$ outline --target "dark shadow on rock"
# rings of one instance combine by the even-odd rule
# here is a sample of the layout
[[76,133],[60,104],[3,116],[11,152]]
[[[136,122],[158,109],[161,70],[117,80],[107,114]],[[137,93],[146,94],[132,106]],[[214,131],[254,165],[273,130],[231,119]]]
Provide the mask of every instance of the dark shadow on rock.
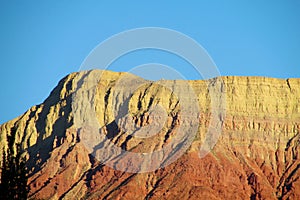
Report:
[[[72,87],[72,79],[67,82],[66,83],[67,77],[61,80],[54,90],[52,91],[50,95],[43,103],[43,107],[42,111],[38,115],[38,119],[35,124],[38,135],[37,139],[36,144],[26,149],[29,155],[29,159],[27,161],[27,166],[30,172],[29,176],[34,174],[41,169],[41,167],[49,158],[53,150],[53,146],[57,147],[61,145],[61,142],[65,136],[66,130],[71,127],[73,122],[68,121],[68,118],[71,113],[72,107],[72,94],[67,95],[64,100],[60,98],[60,92],[65,86],[67,91],[71,91]],[[51,107],[60,104],[60,102],[65,100],[66,102],[65,106],[60,107],[59,111],[59,115],[57,119],[52,126],[52,131],[47,138],[42,139],[46,133],[46,125],[47,115],[49,114]],[[30,117],[35,116],[36,112],[31,112]],[[56,145],[54,143],[56,139]]]

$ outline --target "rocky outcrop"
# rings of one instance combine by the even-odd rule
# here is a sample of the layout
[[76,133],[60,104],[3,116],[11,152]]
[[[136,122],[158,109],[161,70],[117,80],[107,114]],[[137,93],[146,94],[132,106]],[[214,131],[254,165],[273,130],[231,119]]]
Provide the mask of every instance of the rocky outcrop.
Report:
[[[87,72],[73,73],[62,79],[44,103],[31,108],[21,116],[0,126],[0,151],[7,147],[7,139],[12,129],[16,130],[16,144],[21,144],[29,171],[30,199],[300,199],[300,160],[299,156],[300,128],[300,79],[280,79],[260,77],[223,77],[205,81],[172,81],[148,82],[138,77],[129,74],[95,70]],[[132,155],[119,154],[111,164],[106,161],[116,153],[108,150],[99,153],[93,144],[102,143],[106,149],[113,145],[119,147],[120,151],[149,153],[165,149],[182,131],[181,127],[196,128],[195,136],[182,154],[169,162],[171,152],[173,156],[180,151],[175,148],[164,152],[163,156],[151,157],[150,161],[155,159],[169,164],[141,173],[131,173],[134,171],[115,170],[129,163],[122,163],[120,158]],[[216,134],[216,145],[212,144],[213,149],[204,156],[198,155],[204,145],[211,126],[221,128]],[[144,138],[136,137],[140,132],[136,131],[134,136],[127,133],[132,128],[139,130],[148,126],[157,133]],[[124,81],[122,86],[130,90],[130,80],[144,84],[134,89],[132,94],[126,94],[117,84],[120,79]],[[113,111],[128,106],[130,114],[116,122],[119,114]],[[144,169],[144,163],[135,157],[130,161],[132,166],[141,166],[139,170]],[[219,90],[223,96],[211,96],[212,90]],[[96,126],[99,136],[90,136]],[[183,135],[180,141],[189,141],[189,136]],[[196,114],[194,116],[190,105],[195,106]],[[184,109],[191,114],[182,116]],[[186,96],[194,91],[195,96]],[[217,122],[213,121],[215,117],[219,118]],[[92,129],[83,124],[92,125]],[[191,88],[183,88],[186,84]],[[130,165],[125,169],[133,169]],[[225,101],[219,100],[224,97]]]

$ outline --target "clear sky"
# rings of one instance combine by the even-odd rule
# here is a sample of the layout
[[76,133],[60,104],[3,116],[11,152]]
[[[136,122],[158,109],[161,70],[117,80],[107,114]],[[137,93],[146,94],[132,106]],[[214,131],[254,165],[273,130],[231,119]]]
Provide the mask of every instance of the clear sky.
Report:
[[[219,1],[209,0],[179,1],[182,3],[174,3],[177,1],[89,1],[34,1],[28,0],[24,1],[2,0],[0,4],[0,53],[1,60],[0,99],[0,124],[19,116],[33,105],[42,103],[61,78],[69,73],[77,71],[82,62],[91,50],[102,41],[115,34],[129,29],[141,27],[162,27],[177,30],[193,38],[205,48],[217,65],[222,75],[257,76],[263,76],[283,78],[294,77],[300,77],[300,1],[296,0],[233,1],[229,0]],[[182,61],[172,60],[170,56],[164,56],[156,52],[151,52],[147,58],[135,54],[113,70],[126,71],[121,65],[135,65],[147,62],[161,62],[170,65],[179,65]],[[192,73],[186,77],[193,79]]]

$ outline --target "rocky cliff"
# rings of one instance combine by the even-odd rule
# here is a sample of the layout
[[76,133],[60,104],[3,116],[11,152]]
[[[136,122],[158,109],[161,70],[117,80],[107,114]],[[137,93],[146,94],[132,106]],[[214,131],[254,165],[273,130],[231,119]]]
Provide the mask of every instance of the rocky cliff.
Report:
[[[280,79],[260,77],[222,77],[210,80],[146,82],[142,79],[129,74],[95,70],[87,72],[73,73],[62,79],[50,95],[42,104],[34,106],[21,116],[0,126],[0,152],[7,147],[7,136],[11,135],[13,130],[16,135],[15,144],[20,144],[27,162],[29,172],[30,199],[300,199],[300,157],[299,153],[300,131],[300,79]],[[136,137],[140,132],[136,130],[135,135],[127,134],[131,128],[139,130],[147,126],[156,133],[145,137]],[[149,158],[149,162],[139,161],[148,153],[164,150],[168,146],[173,146],[169,150]],[[128,106],[129,114],[117,120],[119,114],[113,111],[123,106]],[[131,93],[124,93],[124,88],[130,91],[131,81],[144,83]],[[111,150],[109,145],[115,146],[123,152],[133,152],[141,157],[134,157]],[[190,133],[177,140],[176,146],[173,142],[180,132]],[[207,148],[205,153],[201,155],[202,147],[208,144],[213,149]],[[117,85],[119,79],[124,80],[121,89]],[[194,137],[190,137],[191,128],[196,131]],[[159,161],[160,166],[156,166],[153,160]],[[127,156],[127,163],[120,162]],[[176,157],[181,148],[184,152]],[[193,91],[193,97],[187,97]],[[188,88],[180,87],[188,84]],[[210,91],[216,91],[214,96]],[[114,156],[113,161],[107,162]],[[94,130],[98,131],[95,137]]]

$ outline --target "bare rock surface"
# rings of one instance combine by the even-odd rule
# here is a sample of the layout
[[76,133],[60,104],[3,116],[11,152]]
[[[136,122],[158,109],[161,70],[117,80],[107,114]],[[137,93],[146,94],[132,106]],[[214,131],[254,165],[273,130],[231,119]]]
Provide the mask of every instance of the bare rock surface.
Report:
[[[130,74],[94,70],[86,72],[74,73],[62,79],[50,95],[42,104],[34,106],[21,116],[0,126],[0,151],[7,147],[7,136],[12,135],[12,130],[16,130],[16,144],[21,144],[29,171],[30,199],[300,199],[300,148],[300,79],[280,79],[260,77],[222,77],[210,80],[182,81],[163,81],[171,88],[176,88],[177,94],[170,89],[163,87],[162,82],[149,82]],[[94,146],[89,146],[84,142],[84,138],[93,139],[90,127],[81,128],[86,124],[98,128],[99,134],[94,143],[103,142],[103,146],[112,144],[125,151],[136,152],[153,152],[163,149],[174,140],[180,126],[184,126],[187,119],[191,127],[198,126],[190,146],[180,157],[162,168],[143,173],[132,173],[115,169],[105,164],[104,159],[108,159],[116,152],[108,151],[90,153]],[[204,157],[199,156],[199,151],[204,142],[216,108],[211,106],[212,101],[220,97],[211,97],[209,92],[218,81],[223,81],[222,90],[226,100],[219,118],[221,123],[213,125],[221,127],[220,135],[213,149]],[[187,82],[196,96],[198,109],[197,116],[190,116],[185,118],[181,115],[183,108],[179,99],[191,91],[180,87]],[[129,95],[116,86],[122,76],[127,78],[123,80],[145,83]],[[155,135],[150,135],[146,138],[130,136],[125,131],[134,128],[141,128],[149,126],[151,130],[157,130]],[[128,98],[127,105],[131,114],[116,123],[115,107],[121,107]],[[165,154],[157,159],[167,162],[169,154]],[[160,118],[151,112],[160,112],[162,107],[165,114],[159,114]],[[186,98],[187,105],[193,105],[192,99]],[[138,160],[131,160],[132,164],[140,164]],[[121,165],[117,158],[114,165]],[[162,127],[160,122],[166,120]]]

